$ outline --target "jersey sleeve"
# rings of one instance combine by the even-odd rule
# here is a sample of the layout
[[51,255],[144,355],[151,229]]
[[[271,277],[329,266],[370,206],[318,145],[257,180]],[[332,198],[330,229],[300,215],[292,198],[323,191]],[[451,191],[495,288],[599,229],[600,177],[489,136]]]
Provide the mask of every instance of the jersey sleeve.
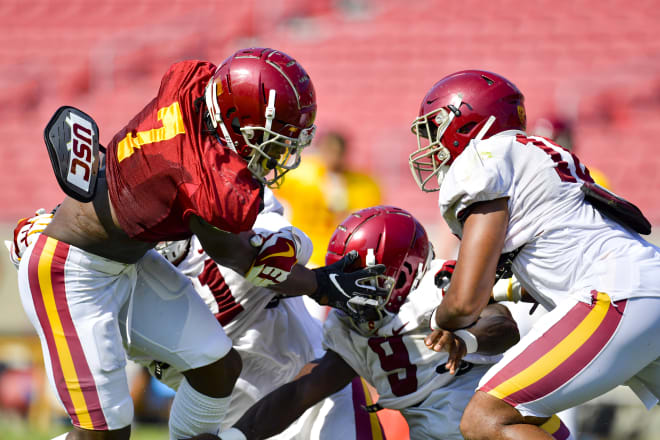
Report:
[[251,229],[255,221],[261,205],[261,187],[252,176],[242,160],[234,153],[216,148],[208,148],[203,158],[205,171],[203,177],[197,181],[184,182],[181,186],[180,191],[186,207],[184,211],[184,221],[188,222],[191,215],[196,215],[212,225],[224,231],[235,233],[246,231]]
[[439,203],[442,214],[454,234],[462,236],[462,224],[468,207],[474,203],[493,200],[505,197],[511,197],[514,187],[514,171],[510,157],[511,148],[501,142],[491,141],[496,138],[490,138],[477,144],[471,143],[450,167],[440,189]]

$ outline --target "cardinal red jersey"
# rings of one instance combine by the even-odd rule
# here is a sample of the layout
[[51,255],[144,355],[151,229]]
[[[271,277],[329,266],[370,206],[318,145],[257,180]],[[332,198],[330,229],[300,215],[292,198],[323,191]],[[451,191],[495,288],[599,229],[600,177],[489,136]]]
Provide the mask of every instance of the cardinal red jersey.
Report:
[[246,167],[246,162],[237,154],[221,146],[213,136],[205,132],[203,97],[205,88],[215,69],[214,64],[198,61],[184,61],[173,65],[164,76],[157,96],[114,137],[108,146],[107,167],[109,195],[121,227],[130,237],[146,241],[158,241],[183,239],[191,235],[188,225],[190,215],[196,215],[220,229],[234,233],[250,229],[257,215],[260,203],[260,186]]

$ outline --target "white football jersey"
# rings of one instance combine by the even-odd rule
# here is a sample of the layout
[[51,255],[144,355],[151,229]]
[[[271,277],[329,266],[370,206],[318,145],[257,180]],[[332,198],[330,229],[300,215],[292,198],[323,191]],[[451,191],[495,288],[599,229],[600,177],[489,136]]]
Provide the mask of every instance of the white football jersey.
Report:
[[[331,311],[324,325],[324,347],[335,352],[361,376],[375,388],[379,395],[378,404],[384,408],[401,409],[418,404],[423,401],[435,390],[453,382],[457,378],[445,371],[444,366],[448,359],[447,352],[436,352],[426,347],[423,340],[430,332],[430,315],[442,300],[442,290],[435,286],[434,277],[443,265],[444,260],[434,260],[416,289],[411,291],[398,314],[372,336],[363,335],[352,324],[347,315],[335,308]],[[476,353],[465,356],[466,361],[479,364],[495,363],[501,356],[483,356]]]
[[[182,273],[190,278],[195,289],[219,320],[226,334],[232,341],[233,347],[240,353],[243,363],[243,369],[232,394],[231,406],[223,424],[227,428],[240,417],[251,405],[271,391],[294,378],[305,364],[323,356],[321,323],[309,315],[301,297],[279,298],[275,292],[267,288],[254,286],[238,273],[215,263],[204,251],[198,239],[193,235],[188,254],[177,267]],[[267,188],[264,196],[265,206],[258,216],[253,229],[258,232],[278,230],[291,225],[282,215],[282,207]],[[308,237],[298,230],[293,230],[298,236],[302,251],[299,260],[303,265],[311,255],[312,244]]]
[[503,252],[520,250],[511,267],[521,284],[547,309],[552,309],[565,295],[573,295],[585,302],[590,302],[592,290],[606,292],[613,301],[639,296],[660,296],[660,249],[643,240],[639,235],[604,216],[585,199],[580,187],[587,177],[587,170],[573,154],[544,138],[528,135],[519,131],[506,131],[485,140],[471,143],[449,168],[440,188],[439,205],[442,213],[452,231],[460,237],[462,233],[461,215],[472,203],[508,197],[509,222]]

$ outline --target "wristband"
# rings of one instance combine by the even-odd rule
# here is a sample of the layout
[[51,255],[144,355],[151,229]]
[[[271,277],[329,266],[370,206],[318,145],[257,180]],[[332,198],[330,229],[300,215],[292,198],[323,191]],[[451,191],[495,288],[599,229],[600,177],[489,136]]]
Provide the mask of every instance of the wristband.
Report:
[[220,433],[219,434],[220,439],[223,440],[247,440],[247,438],[241,431],[236,428],[231,428],[227,430]]
[[476,336],[472,333],[466,330],[462,329],[461,330],[457,330],[453,332],[455,336],[461,338],[464,342],[466,346],[467,350],[467,354],[475,353],[478,349],[478,342]]

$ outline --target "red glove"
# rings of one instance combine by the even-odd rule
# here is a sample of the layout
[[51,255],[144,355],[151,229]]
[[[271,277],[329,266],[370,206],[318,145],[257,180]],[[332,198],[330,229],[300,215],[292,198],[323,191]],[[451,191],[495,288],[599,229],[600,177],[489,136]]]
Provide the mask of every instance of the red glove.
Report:
[[260,247],[259,252],[254,261],[251,267],[246,274],[246,279],[256,286],[266,287],[280,283],[286,280],[292,269],[297,262],[298,246],[294,236],[289,228],[285,228],[277,232],[264,236],[258,234],[252,237],[251,242],[255,247]]
[[435,285],[442,290],[442,295],[444,296],[449,287],[450,283],[456,264],[456,260],[446,260],[441,268],[436,274],[434,278]]
[[13,241],[5,241],[5,244],[9,251],[10,255],[10,259],[17,269],[20,263],[21,258],[25,251],[36,239],[42,231],[46,228],[53,218],[53,212],[47,212],[43,209],[38,209],[33,217],[20,219],[14,230],[14,234]]

